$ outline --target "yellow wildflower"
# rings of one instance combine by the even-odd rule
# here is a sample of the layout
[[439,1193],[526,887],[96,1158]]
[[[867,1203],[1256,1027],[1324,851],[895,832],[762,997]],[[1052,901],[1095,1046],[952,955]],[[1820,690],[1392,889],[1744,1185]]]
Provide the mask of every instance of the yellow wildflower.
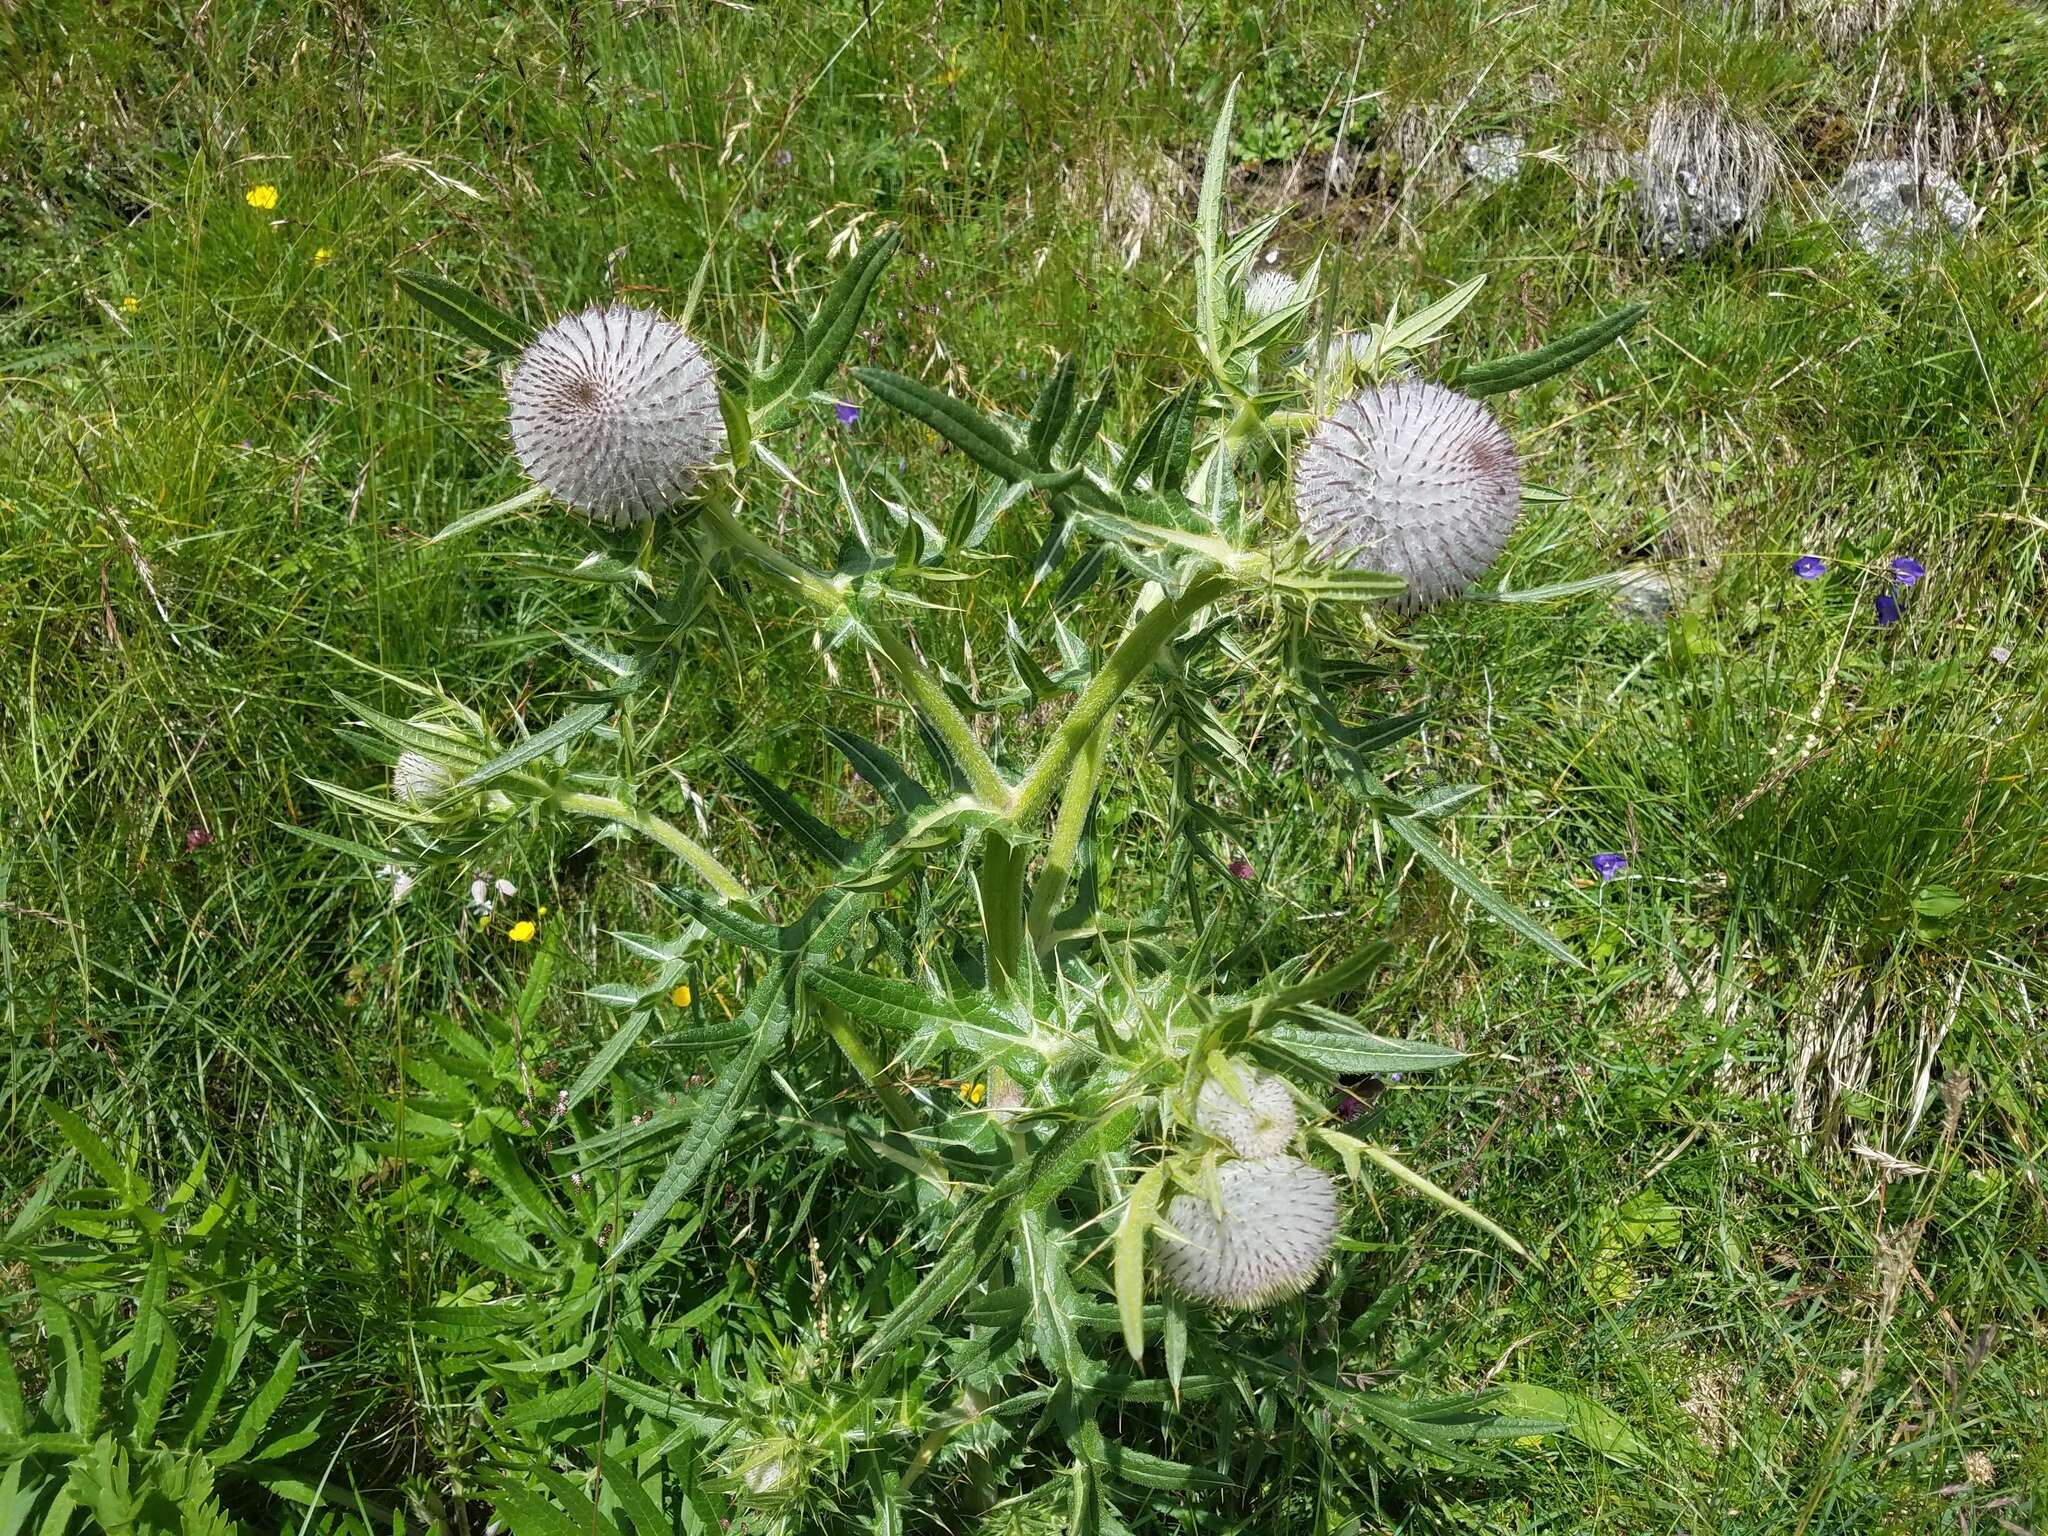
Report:
[[675,987],[671,995],[672,1004],[678,1008],[686,1008],[690,1006],[694,995],[689,985],[685,983]]
[[967,1103],[978,1106],[984,1101],[986,1090],[985,1084],[981,1082],[966,1082],[959,1086],[960,1097]]
[[330,248],[322,246],[316,249],[313,260],[316,265],[324,264],[332,259],[333,253]]
[[513,942],[524,943],[531,941],[537,933],[537,924],[531,920],[521,920],[507,930],[507,938]]
[[135,314],[139,309],[139,299],[132,295],[122,297],[121,308],[128,314]]
[[251,207],[259,210],[268,211],[276,208],[279,200],[278,190],[274,185],[265,183],[252,186],[245,192],[245,201]]

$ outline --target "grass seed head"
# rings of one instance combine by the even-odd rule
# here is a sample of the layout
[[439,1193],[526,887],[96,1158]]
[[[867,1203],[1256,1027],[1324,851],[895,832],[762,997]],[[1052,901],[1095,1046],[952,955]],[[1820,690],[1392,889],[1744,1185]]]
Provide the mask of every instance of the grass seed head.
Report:
[[714,372],[702,349],[679,327],[654,313],[614,304],[563,317],[526,348],[508,385],[511,430],[516,454],[531,478],[598,521],[620,527],[644,520],[680,501],[724,446],[725,436]]
[[1247,1101],[1241,1103],[1219,1079],[1209,1078],[1198,1094],[1196,1122],[1203,1131],[1227,1143],[1242,1157],[1269,1157],[1285,1152],[1296,1131],[1297,1117],[1291,1091],[1283,1078],[1241,1064],[1236,1070]]
[[1477,401],[1435,384],[1404,381],[1346,399],[1314,432],[1296,460],[1296,505],[1303,532],[1318,555],[1401,576],[1408,587],[1395,606],[1411,612],[1463,593],[1497,558],[1520,514],[1519,464],[1513,442],[1494,416]]
[[1229,1308],[1252,1309],[1301,1292],[1315,1279],[1329,1254],[1339,1221],[1335,1185],[1327,1174],[1290,1156],[1225,1161],[1216,1168],[1217,1205],[1200,1195],[1179,1194],[1168,1205],[1166,1221],[1185,1241],[1165,1241],[1162,1266],[1168,1280],[1189,1297]]

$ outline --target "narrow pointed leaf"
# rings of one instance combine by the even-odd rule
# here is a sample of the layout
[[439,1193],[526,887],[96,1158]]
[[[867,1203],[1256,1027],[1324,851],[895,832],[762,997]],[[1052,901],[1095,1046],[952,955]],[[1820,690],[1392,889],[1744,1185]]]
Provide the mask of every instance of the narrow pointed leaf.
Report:
[[850,864],[858,850],[858,845],[841,835],[818,818],[799,800],[736,755],[724,758],[728,769],[745,782],[749,795],[769,818],[794,836],[802,846],[831,868],[844,869]]
[[434,274],[398,270],[393,275],[401,291],[459,335],[498,356],[513,356],[524,350],[536,334],[533,327],[451,281]]
[[1390,815],[1384,818],[1388,827],[1430,867],[1490,915],[1533,942],[1555,958],[1574,968],[1581,968],[1583,963],[1545,928],[1494,891],[1479,876],[1448,853],[1420,821],[1408,816]]
[[780,1051],[791,1023],[784,964],[775,964],[754,988],[742,1013],[755,1029],[749,1048],[727,1064],[704,1096],[699,1112],[660,1177],[610,1252],[609,1263],[613,1266],[660,1222],[700,1178],[732,1132],[763,1065]]
[[887,750],[859,735],[827,726],[824,733],[833,746],[847,758],[861,778],[870,784],[897,813],[909,816],[938,802],[927,788],[913,778],[898,760]]
[[1020,459],[1008,436],[977,408],[907,376],[869,366],[853,369],[854,378],[884,403],[922,423],[959,448],[984,469],[1006,480],[1030,482],[1034,471]]
[[1222,303],[1220,267],[1222,200],[1228,164],[1237,79],[1232,80],[1218,114],[1207,152],[1197,212],[1196,231],[1199,255],[1196,276],[1196,330],[1205,355],[1214,367],[1221,367],[1223,360],[1219,332]]
[[597,727],[612,713],[613,705],[607,701],[579,705],[546,728],[516,745],[460,780],[446,792],[450,797],[479,788],[529,763],[550,755],[555,749],[579,738]]
[[1153,1222],[1164,1181],[1164,1166],[1156,1165],[1144,1172],[1134,1187],[1117,1230],[1113,1265],[1115,1288],[1119,1317],[1127,1348],[1134,1361],[1142,1361],[1145,1341],[1144,1318],[1144,1261],[1147,1236]]
[[1050,468],[1053,447],[1066,427],[1074,406],[1078,360],[1070,353],[1063,356],[1042,388],[1029,423],[1027,438],[1027,449],[1032,462],[1042,468]]
[[1646,314],[1648,306],[1638,302],[1627,304],[1539,348],[1515,356],[1476,364],[1456,377],[1456,387],[1470,396],[1482,397],[1525,387],[1567,371],[1631,330]]
[[289,1343],[264,1384],[245,1407],[229,1440],[208,1453],[208,1460],[216,1467],[226,1466],[246,1456],[257,1447],[260,1437],[278,1408],[282,1404],[296,1374],[300,1357],[298,1343]]

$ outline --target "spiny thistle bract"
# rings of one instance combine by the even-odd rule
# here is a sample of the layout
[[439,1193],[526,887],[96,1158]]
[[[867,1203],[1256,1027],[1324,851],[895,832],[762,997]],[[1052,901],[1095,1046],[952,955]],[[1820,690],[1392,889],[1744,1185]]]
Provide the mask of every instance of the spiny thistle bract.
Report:
[[1197,1099],[1196,1119],[1200,1129],[1230,1145],[1242,1157],[1267,1157],[1285,1152],[1298,1123],[1292,1094],[1284,1078],[1240,1065],[1236,1071],[1246,1099],[1241,1103],[1224,1083],[1213,1077],[1204,1082]]
[[1231,1308],[1254,1308],[1298,1293],[1311,1283],[1328,1257],[1338,1224],[1337,1192],[1329,1175],[1290,1156],[1225,1161],[1216,1168],[1217,1205],[1195,1193],[1178,1195],[1167,1206],[1166,1221],[1185,1241],[1165,1241],[1161,1264],[1167,1280],[1189,1297]]
[[419,804],[436,798],[454,782],[447,768],[422,752],[407,748],[399,753],[394,763],[391,776],[391,795],[393,800],[402,804]]
[[1346,399],[1314,432],[1296,460],[1296,506],[1303,531],[1317,554],[1400,576],[1408,586],[1394,606],[1413,612],[1462,593],[1498,558],[1521,511],[1518,460],[1512,440],[1491,413],[1476,401],[1436,384],[1402,381]]
[[651,312],[613,303],[565,316],[543,331],[524,351],[508,386],[511,431],[517,457],[532,479],[598,521],[620,527],[644,520],[680,501],[724,446],[725,435],[714,371],[702,350],[679,326]]
[[1246,317],[1253,319],[1261,319],[1277,313],[1295,302],[1301,295],[1302,281],[1291,274],[1273,269],[1260,269],[1251,273],[1245,281],[1243,304]]

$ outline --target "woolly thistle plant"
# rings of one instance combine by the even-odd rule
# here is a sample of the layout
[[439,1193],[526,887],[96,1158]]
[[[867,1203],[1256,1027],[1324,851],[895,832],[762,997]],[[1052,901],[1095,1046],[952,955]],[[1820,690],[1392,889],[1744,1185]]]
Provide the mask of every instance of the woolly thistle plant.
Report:
[[1296,1132],[1298,1123],[1292,1092],[1285,1078],[1253,1069],[1240,1072],[1230,1084],[1214,1076],[1205,1081],[1199,1095],[1196,1114],[1198,1128],[1228,1144],[1241,1157],[1265,1157],[1285,1151]]
[[[1481,399],[1556,375],[1620,336],[1642,311],[1622,308],[1526,355],[1456,366],[1455,388],[1419,377],[1480,285],[1476,279],[1416,310],[1337,331],[1346,366],[1332,379],[1320,281],[1253,270],[1281,215],[1225,235],[1226,103],[1202,181],[1189,327],[1202,374],[1136,411],[1064,357],[1026,409],[996,413],[881,366],[840,367],[900,236],[870,236],[807,316],[720,373],[673,322],[610,305],[583,310],[541,332],[436,278],[407,273],[402,286],[468,339],[512,358],[509,446],[535,487],[450,525],[449,538],[557,501],[602,520],[642,523],[555,572],[593,605],[566,637],[591,680],[501,751],[473,710],[431,729],[349,700],[386,757],[407,756],[388,797],[328,786],[342,805],[383,822],[408,875],[475,865],[494,840],[592,820],[648,845],[676,930],[626,938],[634,973],[588,995],[620,1020],[563,1100],[576,1140],[503,1147],[541,1177],[611,1180],[601,1260],[636,1295],[673,1293],[686,1222],[733,1138],[799,1164],[840,1141],[896,1203],[898,1272],[872,1272],[872,1219],[846,1231],[806,1195],[822,1317],[802,1369],[739,1411],[698,1377],[690,1451],[760,1502],[772,1467],[805,1469],[773,1490],[779,1518],[876,1499],[958,1515],[961,1477],[1032,1479],[1071,1461],[1084,1520],[1103,1526],[1116,1499],[1159,1485],[1158,1367],[1188,1413],[1247,1371],[1281,1391],[1298,1367],[1259,1364],[1203,1309],[1272,1307],[1316,1284],[1351,1285],[1358,1263],[1332,1257],[1345,1178],[1390,1178],[1518,1245],[1370,1140],[1371,1124],[1306,1113],[1347,1073],[1441,1069],[1458,1053],[1368,1031],[1349,1009],[1378,984],[1393,948],[1370,936],[1319,965],[1280,952],[1328,945],[1249,905],[1217,846],[1255,847],[1251,758],[1216,701],[1255,688],[1289,713],[1297,764],[1318,760],[1399,845],[1557,961],[1572,954],[1451,856],[1434,829],[1459,792],[1411,799],[1372,756],[1414,728],[1414,716],[1360,730],[1346,680],[1385,637],[1374,612],[1446,601],[1484,573],[1511,532],[1520,500],[1513,438]],[[723,755],[695,745],[696,803],[676,783],[668,679],[716,688],[722,635],[750,634],[768,618],[809,625],[829,667],[849,655],[896,700],[903,729],[887,745],[846,728],[838,692],[749,705]],[[754,746],[816,721],[863,788],[820,807],[764,772]],[[974,479],[948,508],[922,505],[928,479],[864,460],[887,415],[838,431],[858,397],[908,420],[886,453],[935,436]],[[678,981],[706,964],[749,980],[731,1021],[656,1040]],[[1097,819],[1112,775],[1145,774],[1169,837]],[[1004,1399],[1052,1384],[1060,1412],[1006,1418]],[[1107,867],[1145,914],[1103,910]],[[645,1126],[624,1107],[651,1090],[673,1106]],[[826,1160],[798,1180],[815,1193],[841,1166]],[[784,1425],[772,1456],[749,1425]],[[1167,1349],[1146,1352],[1166,1306]]]

